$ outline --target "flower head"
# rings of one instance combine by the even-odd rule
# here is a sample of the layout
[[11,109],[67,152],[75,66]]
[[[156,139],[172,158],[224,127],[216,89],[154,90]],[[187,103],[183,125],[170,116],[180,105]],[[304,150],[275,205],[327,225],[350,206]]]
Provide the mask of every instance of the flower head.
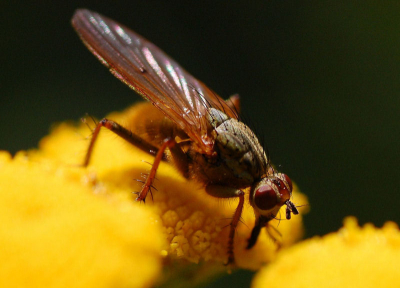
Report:
[[364,287],[397,287],[400,266],[398,260],[400,256],[400,232],[398,226],[392,222],[388,222],[381,228],[375,228],[372,224],[367,224],[363,227],[358,227],[355,217],[347,217],[344,222],[344,227],[335,233],[331,233],[323,237],[316,237],[302,242],[282,252],[273,264],[262,269],[254,280],[252,287],[282,287],[282,282],[287,287]]
[[[88,144],[85,140],[90,131],[85,125],[76,126],[62,122],[49,135],[41,140],[38,150],[18,153],[12,160],[8,153],[0,153],[0,195],[3,214],[1,236],[4,259],[0,272],[5,274],[4,281],[13,281],[22,270],[24,275],[21,285],[34,282],[42,286],[75,286],[79,282],[86,287],[107,287],[114,286],[145,287],[153,284],[159,277],[162,259],[167,263],[191,263],[208,262],[210,267],[220,267],[215,270],[220,271],[227,258],[227,247],[230,221],[237,204],[237,199],[223,200],[209,196],[199,184],[184,178],[169,163],[162,163],[157,171],[153,192],[144,203],[136,202],[134,192],[140,191],[142,184],[137,181],[150,169],[153,157],[128,144],[106,129],[101,130],[88,168],[83,168],[82,164]],[[254,248],[245,250],[255,220],[253,210],[247,202],[235,236],[235,254],[237,267],[255,270],[275,258],[278,248],[266,232],[261,234]],[[281,234],[283,247],[292,244],[302,236],[302,216],[297,216],[289,221],[272,220],[270,225],[277,226]],[[137,118],[141,105],[136,105],[124,112],[111,114],[107,117],[127,127],[141,120]],[[293,201],[306,205],[307,199],[294,188]],[[16,265],[9,265],[10,261]]]

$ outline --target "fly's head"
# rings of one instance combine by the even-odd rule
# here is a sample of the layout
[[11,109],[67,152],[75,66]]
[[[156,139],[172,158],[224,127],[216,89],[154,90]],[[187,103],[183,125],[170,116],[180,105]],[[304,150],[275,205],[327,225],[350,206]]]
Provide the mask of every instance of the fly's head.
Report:
[[296,215],[299,213],[294,203],[290,199],[292,194],[293,186],[291,180],[286,174],[280,173],[274,173],[262,179],[253,185],[250,192],[250,202],[255,211],[256,217],[256,222],[251,235],[247,248],[250,249],[255,243],[262,227],[266,226],[269,221],[275,218],[282,206],[286,204],[286,219],[291,219],[291,213]]
[[262,179],[253,186],[251,190],[250,197],[250,201],[253,207],[258,213],[260,215],[271,219],[275,217],[279,210],[282,205],[287,205],[286,216],[287,220],[291,218],[291,213],[298,214],[298,212],[294,204],[290,200],[292,193],[293,188],[292,183],[290,179],[286,174],[280,173],[275,173]]

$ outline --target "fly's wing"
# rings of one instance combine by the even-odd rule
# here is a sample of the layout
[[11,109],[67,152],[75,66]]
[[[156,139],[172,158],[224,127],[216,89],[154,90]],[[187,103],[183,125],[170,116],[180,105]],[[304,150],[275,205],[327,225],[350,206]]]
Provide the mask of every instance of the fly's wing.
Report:
[[132,89],[151,102],[180,127],[194,141],[199,152],[210,155],[214,143],[210,133],[206,118],[208,108],[213,107],[224,112],[230,117],[237,117],[237,113],[223,100],[209,88],[186,71],[177,63],[156,46],[138,34],[112,20],[92,11],[83,9],[76,11],[72,19],[72,24],[87,47],[104,65],[108,67],[112,74],[126,84]]

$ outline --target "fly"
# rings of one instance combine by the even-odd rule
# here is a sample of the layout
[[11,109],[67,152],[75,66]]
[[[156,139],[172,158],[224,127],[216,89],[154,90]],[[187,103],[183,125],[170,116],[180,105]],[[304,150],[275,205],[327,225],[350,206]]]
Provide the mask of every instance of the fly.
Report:
[[185,178],[201,183],[209,195],[220,198],[239,198],[239,203],[231,220],[228,244],[228,263],[234,263],[234,234],[242,213],[245,197],[243,189],[250,188],[249,200],[256,217],[255,224],[248,242],[247,249],[253,248],[262,227],[266,226],[270,220],[274,219],[282,206],[286,204],[286,218],[291,219],[291,213],[298,214],[296,206],[290,200],[293,188],[290,178],[286,175],[275,171],[258,139],[249,127],[239,120],[239,97],[236,95],[225,101],[209,88],[186,71],[176,62],[156,46],[138,34],[118,23],[97,13],[84,9],[76,10],[72,20],[72,24],[85,45],[110,71],[115,76],[155,106],[158,110],[151,107],[152,111],[142,123],[146,123],[142,133],[135,133],[108,119],[102,119],[95,128],[84,162],[85,167],[89,163],[93,148],[101,128],[105,127],[135,146],[155,157],[151,170],[136,200],[145,201],[155,178],[156,172],[161,161],[170,162]]

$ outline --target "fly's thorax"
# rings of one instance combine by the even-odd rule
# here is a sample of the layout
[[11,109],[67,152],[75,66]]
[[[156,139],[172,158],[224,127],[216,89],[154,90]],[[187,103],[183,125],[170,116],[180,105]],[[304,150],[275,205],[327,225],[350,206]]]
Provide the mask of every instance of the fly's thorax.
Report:
[[248,126],[234,118],[230,118],[222,112],[214,108],[209,108],[209,117],[210,125],[214,128],[213,132],[215,140],[215,146],[218,152],[219,157],[226,166],[233,174],[236,177],[241,179],[249,185],[253,184],[255,180],[259,178],[266,173],[267,159],[263,149],[253,131]]
[[256,214],[261,215],[269,219],[275,218],[281,207],[289,202],[291,197],[293,187],[290,179],[287,175],[280,173],[274,173],[256,182],[251,188],[249,199],[250,202],[256,212]]

